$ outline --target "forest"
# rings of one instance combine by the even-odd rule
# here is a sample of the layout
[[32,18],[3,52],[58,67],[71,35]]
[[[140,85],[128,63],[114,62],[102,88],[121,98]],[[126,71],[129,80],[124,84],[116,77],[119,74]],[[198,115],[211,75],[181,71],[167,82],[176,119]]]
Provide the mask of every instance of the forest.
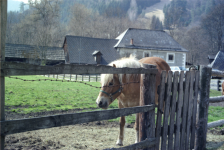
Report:
[[[164,30],[168,33],[187,50],[189,50],[187,57],[187,61],[193,64],[208,64],[207,55],[210,54],[216,54],[218,51],[223,49],[224,15],[224,0],[173,0],[168,4],[164,6],[163,10],[165,18],[161,20],[155,16],[149,18],[145,18],[146,8],[160,2],[160,0],[42,0],[38,1],[34,0],[29,0],[27,4],[23,3],[20,4],[20,11],[8,11],[6,43],[23,44],[43,46],[62,46],[65,35],[70,35],[90,37],[101,38],[107,38],[114,39],[128,28],[138,28],[156,30]],[[29,9],[25,9],[25,5],[29,5]]]

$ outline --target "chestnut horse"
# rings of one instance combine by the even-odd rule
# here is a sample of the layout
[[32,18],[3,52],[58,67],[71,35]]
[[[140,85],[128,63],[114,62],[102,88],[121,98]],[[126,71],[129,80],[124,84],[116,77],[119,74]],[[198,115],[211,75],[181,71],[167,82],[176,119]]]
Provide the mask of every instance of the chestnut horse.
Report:
[[[122,86],[122,84],[130,82],[135,82],[140,81],[140,74],[102,74],[101,77],[101,84],[102,88],[101,89],[98,97],[96,101],[98,107],[105,109],[107,109],[110,104],[117,98],[118,100],[118,104],[119,108],[132,107],[139,106],[140,96],[140,83],[135,83],[127,84]],[[123,58],[110,63],[109,65],[114,67],[121,68],[125,67],[134,68],[138,68],[143,67],[143,63],[148,64],[156,65],[158,72],[156,76],[156,82],[155,103],[158,104],[158,99],[157,88],[160,83],[161,71],[164,70],[168,71],[170,68],[168,64],[162,59],[158,57],[146,57],[138,61],[135,57],[131,55],[129,58]],[[120,117],[120,130],[118,138],[116,144],[122,146],[123,144],[124,134],[125,116],[121,116],[123,117]],[[136,134],[136,138],[135,143],[139,142],[139,135],[138,137],[139,131],[139,116],[140,115],[136,114],[135,126]],[[115,86],[118,85],[120,86]],[[107,87],[102,87],[105,86]]]
[[224,95],[224,80],[222,83],[222,95]]

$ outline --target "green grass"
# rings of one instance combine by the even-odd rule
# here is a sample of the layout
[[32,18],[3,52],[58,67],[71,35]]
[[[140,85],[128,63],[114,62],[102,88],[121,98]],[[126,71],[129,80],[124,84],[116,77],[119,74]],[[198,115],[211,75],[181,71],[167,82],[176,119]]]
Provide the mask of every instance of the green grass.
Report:
[[[99,88],[94,88],[84,84],[71,82],[39,81],[32,82],[30,81],[23,81],[16,79],[5,77],[5,105],[10,109],[7,111],[11,111],[17,113],[21,113],[26,114],[26,113],[47,111],[58,110],[81,109],[80,111],[86,112],[87,111],[98,110],[102,110],[96,107],[95,101],[99,93]],[[209,112],[208,121],[210,122],[218,120],[223,119],[224,113],[224,109],[221,107],[217,107],[209,106]],[[18,76],[21,78],[28,80],[45,79],[50,79],[42,76]],[[135,114],[126,116],[126,120],[129,124],[135,122]],[[214,90],[210,90],[210,96],[212,97],[221,95],[222,93]],[[109,109],[114,108],[118,108],[117,101],[116,99],[110,106]],[[100,82],[88,82],[89,84],[100,87]],[[110,120],[108,121],[118,121],[119,118]]]
[[210,89],[210,97],[222,96],[221,95],[221,91],[218,91]]
[[209,106],[209,108],[208,115],[209,113],[208,118],[208,122],[211,122],[219,120],[224,119],[223,115],[224,117],[224,108],[219,106]]
[[[5,102],[6,106],[11,107],[11,111],[21,113],[39,112],[44,111],[61,110],[78,109],[89,109],[89,108],[93,109],[97,108],[95,101],[99,93],[99,88],[93,88],[89,86],[84,84],[71,82],[39,81],[32,82],[30,81],[23,81],[16,79],[6,77],[5,86]],[[47,77],[39,76],[21,76],[18,78],[22,78],[27,80],[44,79]],[[100,82],[92,82],[89,84],[96,86],[100,86]],[[114,103],[109,108],[116,108],[118,104]]]
[[[209,113],[208,118],[208,122],[211,122],[219,120],[224,119],[224,108],[219,106],[209,106],[208,115]],[[212,97],[221,96],[221,92],[219,91],[214,90],[210,90],[210,97]]]

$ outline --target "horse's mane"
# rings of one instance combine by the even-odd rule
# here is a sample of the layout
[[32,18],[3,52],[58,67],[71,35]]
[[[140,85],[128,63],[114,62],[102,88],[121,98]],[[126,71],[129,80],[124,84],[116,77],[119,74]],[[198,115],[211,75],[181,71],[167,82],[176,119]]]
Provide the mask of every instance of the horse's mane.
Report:
[[[116,68],[121,68],[125,67],[132,68],[138,68],[142,67],[142,63],[139,62],[136,58],[136,56],[132,55],[129,56],[131,57],[125,57],[118,60],[116,60],[110,63],[109,66],[113,66],[114,63],[116,66]],[[102,86],[106,85],[107,83],[113,79],[113,74],[101,74],[101,82]],[[131,75],[135,78],[139,75],[137,74],[126,74],[126,83],[129,80]],[[122,83],[122,79],[124,74],[118,74],[120,83]]]

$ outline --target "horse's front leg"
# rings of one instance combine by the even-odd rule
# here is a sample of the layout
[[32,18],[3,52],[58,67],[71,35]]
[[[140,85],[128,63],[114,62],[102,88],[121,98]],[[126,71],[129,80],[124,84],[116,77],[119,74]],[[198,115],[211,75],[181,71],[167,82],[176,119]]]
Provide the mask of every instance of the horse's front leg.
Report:
[[135,143],[138,143],[139,141],[139,114],[140,113],[136,114],[135,125],[136,134],[136,138]]
[[[125,120],[125,116],[121,116],[123,117],[120,117],[119,126],[120,124],[120,129],[118,139],[116,143],[117,145],[122,146],[123,146],[124,132]],[[124,108],[124,106],[122,105],[120,101],[118,101],[118,104],[119,108]]]
[[125,120],[125,116],[121,116],[123,117],[120,117],[120,122],[119,120],[120,125],[120,129],[118,139],[116,143],[117,145],[122,146],[123,146],[124,132]]

